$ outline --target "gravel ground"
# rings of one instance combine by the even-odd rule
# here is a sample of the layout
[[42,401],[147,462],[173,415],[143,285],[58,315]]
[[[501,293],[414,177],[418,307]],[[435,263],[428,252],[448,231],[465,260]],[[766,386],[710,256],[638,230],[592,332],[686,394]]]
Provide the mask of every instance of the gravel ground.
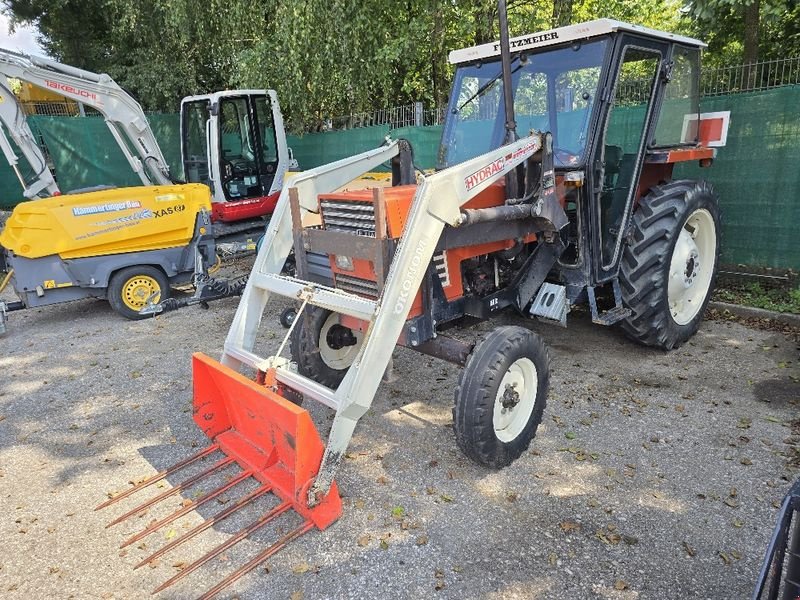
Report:
[[[324,598],[744,598],[750,595],[777,512],[776,507],[794,476],[785,466],[800,394],[797,339],[783,333],[753,329],[732,322],[708,321],[690,344],[670,354],[643,348],[626,340],[619,331],[592,325],[585,313],[572,314],[569,329],[543,325],[508,314],[493,323],[526,324],[543,334],[555,357],[550,396],[544,419],[529,453],[502,472],[489,472],[468,462],[454,446],[450,413],[458,369],[399,348],[395,353],[396,383],[382,384],[371,411],[362,419],[338,478],[345,505],[343,517],[325,532],[311,531],[231,588],[225,598]],[[196,512],[123,551],[119,544],[159,514],[151,512],[106,530],[104,525],[134,505],[128,502],[97,512],[92,509],[110,494],[189,455],[206,441],[192,422],[190,356],[197,350],[217,358],[237,301],[232,299],[146,321],[129,323],[117,317],[103,301],[85,301],[12,314],[8,333],[0,342],[0,591],[3,598],[140,598],[243,524],[223,522],[154,563],[134,572],[135,563],[201,519]],[[246,541],[158,596],[171,599],[196,597],[288,525],[278,523],[260,539]],[[276,348],[284,332],[276,322],[282,303],[270,304],[262,330],[262,346]],[[327,408],[314,406],[311,412],[324,434],[330,424]],[[488,323],[458,333],[472,340],[490,331]],[[220,504],[199,509],[204,518],[220,510]],[[192,488],[182,498],[198,495]]]

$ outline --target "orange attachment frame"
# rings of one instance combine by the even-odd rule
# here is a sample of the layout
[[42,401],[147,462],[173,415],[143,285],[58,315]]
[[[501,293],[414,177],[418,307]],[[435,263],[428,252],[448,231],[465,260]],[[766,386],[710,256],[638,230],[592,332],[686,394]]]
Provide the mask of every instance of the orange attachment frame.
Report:
[[207,436],[217,443],[222,451],[260,481],[271,485],[273,492],[285,501],[291,502],[294,510],[320,529],[325,529],[342,515],[342,506],[337,486],[333,484],[327,496],[312,508],[308,507],[307,494],[321,463],[324,447],[308,411],[287,400],[267,387],[262,386],[201,353],[194,353],[193,358],[194,420]]

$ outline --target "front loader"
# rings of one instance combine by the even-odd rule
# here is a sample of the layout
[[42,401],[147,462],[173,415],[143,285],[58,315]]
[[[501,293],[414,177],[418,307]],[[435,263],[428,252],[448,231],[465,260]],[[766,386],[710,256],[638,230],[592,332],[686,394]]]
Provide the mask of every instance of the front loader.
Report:
[[[505,468],[527,451],[541,421],[549,386],[550,354],[541,338],[525,326],[498,327],[475,346],[445,334],[466,319],[488,319],[503,309],[564,325],[571,307],[585,302],[596,324],[618,324],[636,341],[668,350],[681,344],[697,331],[716,276],[719,248],[717,199],[708,183],[671,179],[675,163],[689,160],[711,165],[723,128],[701,119],[697,106],[700,41],[609,20],[600,20],[507,40],[451,53],[456,72],[439,154],[439,169],[433,175],[416,174],[410,145],[402,140],[295,176],[282,192],[226,340],[220,363],[197,353],[194,357],[194,420],[214,443],[189,461],[222,454],[221,462],[120,516],[118,523],[189,486],[230,460],[277,498],[271,510],[158,588],[174,583],[284,513],[299,513],[299,522],[203,596],[211,597],[277,552],[288,540],[316,527],[323,530],[340,516],[341,505],[335,477],[358,421],[370,408],[397,345],[461,365],[453,409],[455,441],[468,457],[487,468]],[[272,293],[295,300],[298,314],[274,355],[263,357],[255,353],[262,316]],[[350,192],[336,191],[352,179],[388,160],[393,167],[392,187]],[[302,404],[313,399],[336,412],[324,447]],[[144,564],[238,510],[238,503],[143,560]],[[333,278],[325,284],[313,280],[311,257],[326,256]],[[106,502],[111,505],[176,473],[168,470]],[[137,541],[192,509],[185,506],[134,536]],[[296,276],[280,275],[291,250],[295,253]]]

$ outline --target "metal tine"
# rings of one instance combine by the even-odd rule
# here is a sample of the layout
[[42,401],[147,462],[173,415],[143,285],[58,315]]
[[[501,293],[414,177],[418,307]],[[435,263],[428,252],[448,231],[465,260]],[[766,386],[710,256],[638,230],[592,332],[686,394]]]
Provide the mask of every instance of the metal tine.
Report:
[[189,478],[168,490],[156,496],[150,500],[131,510],[109,523],[105,528],[109,528],[119,523],[168,497],[173,495],[186,488],[194,484],[198,481],[212,474],[227,465],[233,462],[234,458],[226,456],[207,469]]
[[268,492],[272,489],[272,485],[262,485],[262,486],[245,495],[230,506],[224,509],[174,540],[169,543],[143,560],[134,567],[135,570],[163,555],[183,542],[188,540],[209,528],[216,523],[228,517],[234,512],[260,496]]
[[313,528],[313,523],[308,520],[296,529],[285,535],[271,546],[261,552],[233,573],[228,576],[222,581],[201,596],[199,600],[209,600],[215,596],[221,591],[263,563],[279,551],[287,544],[308,531]]
[[207,448],[177,463],[171,467],[152,476],[144,481],[104,502],[96,507],[95,511],[99,510],[130,496],[134,493],[151,485],[165,478],[193,462],[201,458],[206,456],[219,448],[219,444],[213,444]]
[[155,589],[152,593],[154,595],[165,589],[174,583],[188,575],[212,559],[231,547],[257,530],[266,525],[291,507],[292,505],[291,501],[283,501],[283,502],[215,548],[210,551],[186,567]]
[[220,495],[252,475],[252,471],[245,471],[221,487],[197,499],[182,507],[172,514],[158,521],[147,526],[144,530],[125,541],[119,548],[124,548],[138,541],[159,529],[165,525],[170,523]]

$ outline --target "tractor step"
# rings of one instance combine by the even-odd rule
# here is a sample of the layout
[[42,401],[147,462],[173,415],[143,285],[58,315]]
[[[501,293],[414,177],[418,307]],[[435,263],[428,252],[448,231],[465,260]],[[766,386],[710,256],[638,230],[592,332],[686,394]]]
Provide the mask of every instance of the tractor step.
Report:
[[[270,387],[259,384],[201,354],[193,356],[194,394],[194,420],[213,442],[209,447],[104,502],[96,510],[116,504],[154,485],[161,487],[175,475],[193,473],[115,518],[107,528],[153,511],[154,518],[141,530],[123,541],[121,549],[134,544],[191,513],[204,509],[214,500],[227,502],[227,506],[140,560],[134,569],[151,563],[226,519],[237,520],[257,505],[266,504],[265,511],[242,527],[223,542],[191,562],[182,564],[181,570],[154,590],[154,595],[188,576],[250,536],[259,533],[280,517],[283,526],[273,525],[277,538],[203,594],[201,598],[211,598],[266,561],[291,541],[314,528],[324,529],[341,516],[342,507],[336,484],[312,507],[308,507],[308,491],[322,459],[323,445],[307,411],[285,399],[270,388],[278,388],[274,377],[267,376]],[[167,514],[161,514],[168,501],[189,490],[193,491]],[[200,485],[215,478],[222,479],[220,484],[207,491]],[[228,469],[236,466],[238,471],[232,475]]]
[[566,296],[566,287],[561,285],[549,283],[543,283],[530,309],[531,314],[538,317],[542,320],[555,323],[560,325],[566,328],[566,318],[569,311],[569,303]]
[[614,295],[615,306],[607,311],[599,312],[598,310],[594,286],[588,286],[586,288],[590,306],[593,323],[606,326],[611,326],[629,317],[632,313],[630,309],[622,305],[621,294],[618,279],[612,280],[612,287]]

